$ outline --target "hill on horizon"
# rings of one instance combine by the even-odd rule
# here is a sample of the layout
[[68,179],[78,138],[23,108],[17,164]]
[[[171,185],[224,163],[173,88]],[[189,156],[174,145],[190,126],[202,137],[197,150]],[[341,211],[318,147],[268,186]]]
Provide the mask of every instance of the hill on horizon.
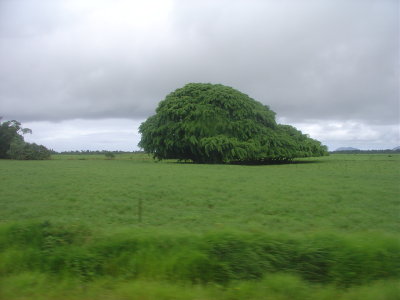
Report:
[[355,148],[351,147],[340,147],[335,150],[336,151],[359,151],[360,149]]

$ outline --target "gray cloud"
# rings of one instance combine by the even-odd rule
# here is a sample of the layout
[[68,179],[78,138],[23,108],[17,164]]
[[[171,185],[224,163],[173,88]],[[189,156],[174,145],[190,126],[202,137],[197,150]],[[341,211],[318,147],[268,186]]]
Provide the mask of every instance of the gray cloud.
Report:
[[34,122],[28,122],[23,125],[33,130],[33,134],[28,134],[24,137],[27,142],[33,142],[44,145],[49,148],[58,151],[89,150],[107,150],[114,151],[118,150],[127,151],[138,150],[137,145],[141,136],[132,129],[139,126],[140,122],[126,119],[112,119],[90,120],[75,119],[72,121],[63,121],[55,123],[46,121]]
[[6,118],[24,121],[59,121],[63,120],[117,118],[144,119],[153,113],[158,103],[170,92],[188,82],[209,82],[227,84],[270,106],[281,117],[292,123],[318,122],[330,119],[332,123],[353,121],[362,124],[394,125],[399,123],[399,2],[395,0],[362,0],[246,1],[242,0],[198,1],[155,1],[71,1],[2,0],[0,4],[0,114]]

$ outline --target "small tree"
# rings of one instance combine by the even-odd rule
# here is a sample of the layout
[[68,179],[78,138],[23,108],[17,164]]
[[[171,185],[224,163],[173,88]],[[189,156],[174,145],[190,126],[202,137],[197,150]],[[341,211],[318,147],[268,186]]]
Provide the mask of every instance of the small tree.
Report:
[[106,153],[105,151],[105,157],[108,159],[114,159],[115,158],[115,154],[112,152],[107,151]]
[[221,163],[244,162],[259,163],[279,161],[287,161],[297,157],[321,156],[327,154],[327,148],[319,142],[303,134],[292,126],[277,124],[275,120],[275,113],[266,106],[233,88],[217,84],[190,83],[168,95],[164,100],[160,102],[155,114],[142,123],[139,130],[142,135],[139,146],[158,159],[172,159],[189,160],[201,163]]

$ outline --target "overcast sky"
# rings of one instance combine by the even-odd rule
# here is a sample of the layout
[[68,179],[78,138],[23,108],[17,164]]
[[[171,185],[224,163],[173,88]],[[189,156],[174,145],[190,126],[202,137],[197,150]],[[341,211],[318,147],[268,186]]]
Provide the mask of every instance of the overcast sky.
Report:
[[393,148],[400,145],[400,125],[399,0],[188,0],[87,0],[0,0],[0,115],[5,120],[17,119],[33,130],[33,134],[26,137],[27,141],[39,143],[58,151],[79,149],[136,150],[140,138],[137,129],[141,122],[154,113],[157,104],[170,92],[190,82],[208,82],[229,85],[268,105],[277,113],[278,122],[293,125],[329,146],[331,150],[341,146],[350,146],[363,149]]

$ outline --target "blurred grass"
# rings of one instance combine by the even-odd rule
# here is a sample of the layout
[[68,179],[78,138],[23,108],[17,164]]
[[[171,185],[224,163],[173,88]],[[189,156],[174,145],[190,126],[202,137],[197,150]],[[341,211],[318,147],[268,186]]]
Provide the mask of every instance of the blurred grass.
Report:
[[228,286],[208,285],[192,285],[150,280],[116,280],[112,278],[106,278],[88,283],[83,285],[71,279],[61,281],[40,273],[22,273],[0,281],[0,299],[5,300],[93,300],[217,300],[324,300],[332,299],[343,300],[398,300],[400,293],[399,282],[393,281],[379,281],[367,286],[357,286],[346,289],[339,289],[335,286],[311,284],[289,274],[273,274],[258,281],[246,281],[234,282]]
[[195,283],[211,283],[226,284],[232,281],[260,279],[267,274],[279,272],[294,274],[309,282],[332,283],[342,286],[350,286],[387,278],[400,278],[400,242],[395,235],[369,234],[352,234],[347,236],[330,233],[320,233],[311,235],[264,233],[251,233],[240,231],[214,231],[200,234],[162,233],[155,231],[141,231],[127,230],[98,236],[82,227],[57,226],[47,223],[22,223],[0,227],[0,277],[27,271],[45,272],[60,277],[72,277],[85,282],[104,276],[113,276],[119,278],[141,278],[180,281]]
[[[110,161],[101,155],[60,155],[49,161],[0,161],[0,299],[399,299],[400,256],[399,233],[400,155],[332,155],[328,157],[300,160],[293,164],[257,166],[180,164],[172,161],[158,162],[143,154],[123,154]],[[138,215],[139,201],[143,202],[141,223]]]

